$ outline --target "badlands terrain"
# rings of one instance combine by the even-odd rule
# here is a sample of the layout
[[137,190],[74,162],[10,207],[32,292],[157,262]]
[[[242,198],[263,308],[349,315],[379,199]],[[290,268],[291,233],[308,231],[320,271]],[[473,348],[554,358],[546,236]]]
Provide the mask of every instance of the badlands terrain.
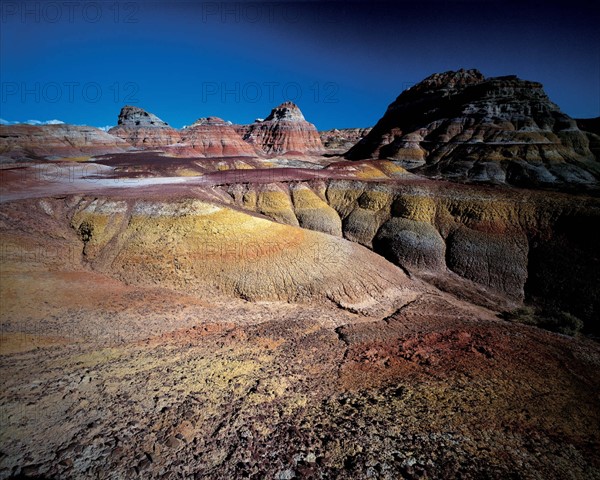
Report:
[[0,294],[1,304],[0,479],[348,478],[600,479],[600,260],[599,135],[597,119],[573,120],[552,103],[539,83],[511,76],[487,78],[474,69],[436,74],[400,94],[374,127],[317,131],[295,104],[287,101],[250,125],[236,125],[217,117],[202,117],[180,130],[140,107],[124,106],[109,132],[84,125],[0,125]]

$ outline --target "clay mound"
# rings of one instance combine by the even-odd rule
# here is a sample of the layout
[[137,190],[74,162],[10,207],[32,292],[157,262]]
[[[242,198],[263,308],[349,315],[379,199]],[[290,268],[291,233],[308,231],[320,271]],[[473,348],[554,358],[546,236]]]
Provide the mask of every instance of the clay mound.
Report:
[[20,124],[18,125],[0,125],[0,162],[6,162],[66,158],[86,159],[92,156],[113,153],[120,153],[126,151],[130,146],[121,139],[105,132],[97,128],[85,126],[77,126],[65,124],[36,126]]
[[[94,269],[130,283],[145,286],[159,285],[204,297],[221,294],[238,296],[250,300],[279,300],[288,301],[329,300],[344,308],[364,314],[391,308],[393,304],[403,303],[414,297],[418,289],[401,270],[367,249],[330,235],[281,224],[235,210],[196,200],[182,200],[174,202],[139,201],[133,202],[98,200],[82,201],[72,219],[72,225],[79,233],[84,243],[84,257]],[[300,211],[309,210],[310,199],[297,199],[306,207]]]
[[217,117],[200,118],[191,126],[181,131],[181,142],[169,148],[168,153],[184,156],[225,157],[252,156],[256,156],[255,150],[248,144],[244,142],[242,138],[229,123]]
[[443,239],[433,225],[427,223],[396,217],[387,221],[378,232],[373,241],[374,250],[380,252],[396,264],[404,264],[414,268],[435,269],[445,269],[445,253],[446,247]]
[[486,78],[476,70],[461,70],[432,75],[419,84],[403,92],[389,107],[385,114],[368,135],[347,152],[346,157],[353,160],[376,158],[398,160],[406,167],[431,176],[440,176],[451,179],[479,182],[506,183],[519,186],[533,186],[579,184],[596,184],[600,167],[589,147],[590,138],[578,129],[576,121],[560,111],[559,107],[550,101],[540,83],[522,80],[514,76]]
[[300,183],[290,186],[291,194],[294,206],[294,212],[301,227],[322,232],[328,233],[342,238],[342,223],[340,218],[336,211],[325,202],[321,196],[306,185]]
[[277,222],[330,234],[342,238],[342,222],[337,212],[327,203],[325,182],[314,180],[310,186],[300,182],[289,185],[283,182],[260,184],[244,184],[228,185],[227,192],[237,206],[266,216]]
[[306,121],[298,106],[291,102],[285,102],[272,110],[269,116],[263,120],[257,119],[252,125],[236,126],[237,130],[244,140],[267,154],[283,154],[287,152],[294,152],[299,154],[316,153],[322,153],[324,149],[318,131],[314,125]]

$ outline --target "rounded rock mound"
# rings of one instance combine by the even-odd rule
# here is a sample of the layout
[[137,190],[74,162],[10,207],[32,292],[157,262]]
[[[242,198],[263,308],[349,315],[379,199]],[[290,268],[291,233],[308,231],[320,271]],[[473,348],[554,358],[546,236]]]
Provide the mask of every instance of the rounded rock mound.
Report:
[[334,236],[278,223],[233,209],[193,199],[163,202],[155,201],[127,201],[118,203],[97,199],[82,201],[72,218],[72,226],[81,233],[85,255],[93,268],[132,284],[162,286],[204,297],[219,295],[232,295],[251,300],[309,301],[328,300],[350,311],[367,314],[388,310],[413,299],[419,291],[418,284],[409,279],[400,269],[366,248]]

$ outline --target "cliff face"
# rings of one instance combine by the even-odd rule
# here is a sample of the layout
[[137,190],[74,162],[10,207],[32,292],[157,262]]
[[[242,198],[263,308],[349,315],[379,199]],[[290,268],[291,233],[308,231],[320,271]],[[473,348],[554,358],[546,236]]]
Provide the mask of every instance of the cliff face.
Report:
[[118,119],[118,125],[128,127],[132,126],[153,127],[160,127],[164,128],[169,127],[168,123],[163,121],[155,115],[144,110],[138,107],[126,105],[121,110]]
[[103,154],[123,152],[130,147],[126,142],[103,131],[94,127],[69,125],[65,124],[37,126],[18,124],[20,125],[0,125],[0,162],[8,162],[26,160],[55,159],[61,158],[84,157]]
[[124,140],[130,145],[139,149],[152,149],[159,148],[178,143],[181,139],[180,133],[176,130],[169,127],[161,128],[140,126],[142,127],[122,126],[110,128],[109,133],[118,137]]
[[347,152],[346,157],[350,159],[385,158],[397,160],[407,167],[429,176],[439,176],[451,179],[481,182],[504,183],[521,186],[576,184],[594,184],[600,169],[598,163],[590,149],[588,136],[579,130],[577,123],[549,100],[540,83],[521,80],[515,76],[486,78],[476,70],[461,70],[430,76],[422,82],[402,93],[388,108],[385,114],[368,135]]
[[131,146],[141,149],[158,149],[179,156],[222,157],[245,156],[254,156],[262,154],[283,154],[288,152],[301,153],[321,153],[324,149],[315,126],[306,121],[299,108],[291,102],[286,102],[272,110],[269,116],[250,125],[240,125],[234,126],[217,117],[200,118],[193,125],[178,131],[153,114],[137,107],[125,106],[120,112],[117,126],[111,129],[109,133],[123,139]]
[[242,135],[245,141],[268,154],[280,154],[288,152],[307,153],[322,153],[324,149],[317,130],[314,125],[306,121],[298,106],[290,102],[285,102],[272,110],[268,117],[261,121],[257,120],[253,124],[237,127],[238,132]]

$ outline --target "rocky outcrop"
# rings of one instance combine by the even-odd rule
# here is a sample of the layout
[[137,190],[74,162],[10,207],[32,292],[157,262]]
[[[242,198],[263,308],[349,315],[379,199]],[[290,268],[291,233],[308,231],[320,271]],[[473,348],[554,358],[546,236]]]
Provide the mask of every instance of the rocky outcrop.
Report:
[[35,126],[19,124],[17,125],[0,125],[0,162],[28,161],[33,160],[86,157],[111,153],[120,153],[125,151],[130,147],[126,142],[97,128],[85,126],[77,126],[66,124]]
[[181,141],[176,145],[170,147],[169,152],[184,156],[225,157],[248,156],[256,156],[256,151],[249,145],[242,138],[229,123],[217,117],[199,118],[195,123],[181,131]]
[[370,132],[372,128],[347,128],[343,129],[333,129],[319,132],[319,135],[324,148],[331,154],[342,154],[346,152]]
[[258,118],[252,125],[236,126],[237,130],[242,136],[245,141],[268,154],[282,154],[287,152],[304,153],[322,153],[323,147],[318,131],[314,125],[306,121],[298,106],[291,102],[285,102],[272,110],[269,116],[260,122]]
[[549,100],[540,83],[522,80],[514,76],[486,78],[476,70],[459,70],[433,75],[401,94],[388,108],[385,114],[368,135],[346,153],[348,159],[393,159],[413,170],[430,176],[477,182],[505,183],[520,186],[583,184],[595,184],[600,170],[599,165],[589,147],[589,139],[577,126],[576,122]]
[[109,130],[110,134],[117,136],[136,148],[158,148],[177,143],[181,138],[179,132],[170,126],[155,115],[144,110],[138,107],[130,106],[124,106],[121,110],[118,119],[118,125]]
[[[35,478],[526,478],[598,478],[600,427],[600,345],[576,334],[585,320],[584,334],[600,335],[600,255],[600,201],[599,196],[439,181],[406,172],[395,160],[339,161],[322,170],[315,158],[178,158],[159,152],[137,151],[104,157],[105,165],[61,162],[9,166],[0,170],[0,304],[2,384],[0,391],[0,479]],[[224,145],[216,148],[202,141],[227,122],[204,118],[191,127],[195,156],[224,154]],[[157,178],[175,172],[200,178]],[[536,307],[530,315],[521,304],[523,298]],[[261,169],[268,164],[295,167]],[[538,324],[562,335],[531,327]],[[58,175],[39,175],[45,169]]]

